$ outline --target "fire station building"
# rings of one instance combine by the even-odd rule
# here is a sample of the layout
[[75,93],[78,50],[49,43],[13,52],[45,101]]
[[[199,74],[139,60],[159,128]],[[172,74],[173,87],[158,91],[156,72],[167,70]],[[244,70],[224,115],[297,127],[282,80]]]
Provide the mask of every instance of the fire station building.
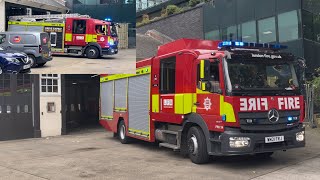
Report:
[[[181,13],[176,14],[157,20],[152,21],[148,24],[140,26],[137,30],[138,34],[145,35],[148,31],[153,30],[159,31],[156,37],[162,34],[173,39],[186,38],[191,38],[215,40],[234,40],[247,42],[268,43],[278,43],[289,46],[288,50],[298,56],[303,57],[307,60],[308,70],[310,72],[320,66],[320,0],[240,0],[214,0],[205,4],[200,4]],[[144,14],[148,14],[151,19],[160,14],[161,10],[169,3],[173,3],[179,6],[184,6],[184,0],[172,0],[167,2],[147,8],[137,12],[137,20],[139,21]],[[147,49],[150,44],[144,44],[144,39],[137,37],[138,54],[142,57],[144,52],[139,52],[139,49]]]
[[54,14],[58,14],[65,13],[68,9],[65,5],[65,1],[63,0],[0,0],[0,32],[5,31],[7,27],[6,22],[8,21],[8,17],[10,16],[27,15],[37,15]]
[[5,140],[44,137],[62,135],[92,127],[99,127],[99,83],[100,77],[91,75],[60,75],[54,74],[32,75],[24,75],[0,75],[0,141]]

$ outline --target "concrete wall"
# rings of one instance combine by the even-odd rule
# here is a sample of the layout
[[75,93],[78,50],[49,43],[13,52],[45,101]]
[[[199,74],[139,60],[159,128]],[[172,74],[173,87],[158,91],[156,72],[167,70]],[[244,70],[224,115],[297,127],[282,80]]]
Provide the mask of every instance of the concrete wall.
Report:
[[[62,124],[61,105],[61,97],[60,95],[58,96],[40,96],[40,123],[41,137],[56,136],[61,135]],[[55,112],[48,112],[47,109],[47,103],[50,102],[54,102],[55,104]]]
[[6,20],[5,15],[5,2],[4,0],[0,0],[0,32],[6,31],[5,30],[6,25],[5,20]]
[[[179,14],[172,15],[168,17],[137,28],[137,33],[141,34],[145,34],[148,30],[155,30],[163,34],[168,36],[173,39],[190,38],[202,39],[204,38],[203,29],[203,20],[202,16],[203,12],[202,6],[199,6]],[[139,44],[137,44],[138,49],[139,48]]]

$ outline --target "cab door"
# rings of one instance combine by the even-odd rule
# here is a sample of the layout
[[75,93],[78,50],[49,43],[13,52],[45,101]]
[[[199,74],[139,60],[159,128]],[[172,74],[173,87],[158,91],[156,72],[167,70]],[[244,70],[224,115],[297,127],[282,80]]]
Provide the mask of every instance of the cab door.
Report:
[[87,20],[78,19],[74,19],[73,22],[73,26],[72,41],[72,45],[79,46],[85,46],[86,44],[86,35],[88,30],[87,21]]
[[197,86],[197,100],[196,104],[197,108],[196,112],[200,114],[221,116],[220,115],[220,102],[223,96],[222,95],[221,85],[220,68],[219,69],[220,64],[219,61],[199,60],[201,61],[196,64],[198,73]]
[[173,114],[175,113],[174,108],[174,103],[176,78],[176,58],[175,56],[163,59],[160,60],[160,83],[159,87],[160,101],[160,113],[169,113]]

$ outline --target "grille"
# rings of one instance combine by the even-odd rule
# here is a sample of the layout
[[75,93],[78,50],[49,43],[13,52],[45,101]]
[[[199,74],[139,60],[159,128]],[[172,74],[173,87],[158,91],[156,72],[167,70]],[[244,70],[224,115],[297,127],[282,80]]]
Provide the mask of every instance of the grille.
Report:
[[[257,132],[261,131],[262,132],[273,132],[277,131],[277,132],[288,129],[293,128],[299,125],[300,113],[300,111],[279,111],[279,118],[278,122],[274,123],[269,121],[268,117],[267,112],[260,112],[252,114],[253,113],[239,113],[240,125],[241,129],[245,131],[252,131]],[[297,120],[292,121],[288,124],[287,117],[298,117]],[[247,119],[252,119],[253,123],[247,123]]]

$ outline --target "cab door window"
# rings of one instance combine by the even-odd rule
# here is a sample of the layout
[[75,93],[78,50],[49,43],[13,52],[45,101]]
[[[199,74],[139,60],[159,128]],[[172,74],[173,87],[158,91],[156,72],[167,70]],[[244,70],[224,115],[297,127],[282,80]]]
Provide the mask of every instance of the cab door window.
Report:
[[169,58],[168,58],[160,60],[160,77],[161,75],[160,82],[160,93],[163,94],[171,94],[175,93],[175,89],[176,69],[176,57],[171,57]]
[[73,34],[86,34],[86,21],[84,20],[74,20],[73,25]]
[[[214,92],[219,92],[220,90],[220,77],[219,62],[217,61],[215,61],[210,63],[210,74],[208,75],[209,79],[205,80],[207,84],[208,82],[209,84],[209,89],[207,89],[207,91]],[[202,89],[201,86],[204,80],[200,79],[200,64],[198,64],[197,69],[197,80],[198,88],[201,89]]]

